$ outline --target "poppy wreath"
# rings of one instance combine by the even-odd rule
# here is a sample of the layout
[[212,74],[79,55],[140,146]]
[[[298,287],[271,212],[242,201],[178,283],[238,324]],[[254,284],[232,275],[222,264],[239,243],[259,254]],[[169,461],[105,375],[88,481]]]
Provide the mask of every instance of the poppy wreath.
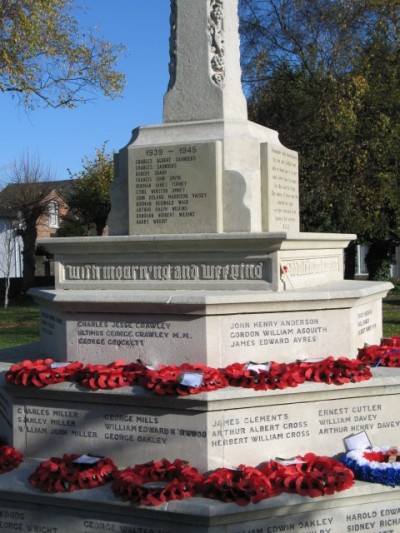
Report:
[[[270,363],[266,365],[235,363],[222,370],[198,364],[162,365],[157,369],[146,367],[141,362],[127,364],[122,359],[108,364],[83,364],[79,362],[63,363],[56,363],[51,359],[27,360],[11,366],[6,375],[6,380],[12,385],[41,387],[66,381],[73,381],[91,390],[108,389],[139,385],[161,395],[179,395],[184,396],[212,391],[229,386],[252,388],[256,390],[273,390],[294,387],[307,381],[312,381],[338,385],[351,382],[353,383],[370,379],[372,374],[367,362],[359,359],[337,358],[329,357],[318,362]],[[190,374],[196,374],[196,379],[187,379]],[[393,364],[388,363],[388,366],[397,366],[393,360]],[[383,358],[381,352],[378,358]],[[394,352],[396,348],[389,348]]]
[[14,448],[10,446],[6,445],[2,445],[0,448],[0,474],[8,472],[18,467],[23,460],[23,454]]
[[87,364],[75,374],[75,381],[82,386],[91,390],[108,389],[114,389],[123,387],[136,385],[146,374],[146,367],[139,363],[133,363],[127,364],[122,360],[118,360],[107,365],[101,364]]
[[358,351],[358,359],[367,365],[376,366],[396,367],[400,367],[400,337],[391,337],[393,338],[382,339],[380,346],[376,345],[368,345]]
[[[173,394],[183,396],[216,390],[228,386],[228,381],[221,370],[199,364],[192,365],[185,363],[179,366],[172,365],[168,366],[161,365],[157,370],[148,368],[145,380],[147,388],[160,395],[168,395]],[[183,377],[187,374],[202,374],[202,379],[198,387],[183,384]]]
[[265,499],[278,495],[280,491],[273,487],[268,476],[258,469],[244,465],[240,465],[237,469],[221,468],[217,469],[209,474],[204,480],[200,488],[200,493],[205,497],[220,500],[224,502],[234,502],[241,506],[247,506],[250,502],[255,504]]
[[256,390],[267,390],[284,389],[288,387],[294,387],[305,382],[305,374],[299,363],[292,363],[288,364],[272,362],[268,364],[268,371],[261,368],[254,369],[248,364],[234,363],[223,370],[226,378],[230,386],[249,388]]
[[299,363],[304,372],[306,380],[308,381],[339,385],[347,383],[354,383],[369,380],[372,376],[371,370],[366,364],[359,360],[355,359],[349,359],[345,357],[339,357],[337,360],[330,356],[318,362],[308,362],[306,361]]
[[118,469],[110,458],[102,458],[95,464],[83,464],[75,462],[80,456],[76,454],[69,455],[65,454],[61,457],[53,457],[40,463],[36,470],[29,477],[29,481],[32,487],[36,488],[48,493],[61,492],[72,492],[79,490],[95,488],[103,485],[112,480]]
[[400,450],[396,447],[384,446],[386,447],[375,447],[370,450],[354,450],[347,453],[342,459],[343,464],[353,471],[357,479],[373,483],[377,483],[387,485],[394,487],[400,484]]
[[400,348],[400,336],[391,336],[393,337],[384,338],[382,339],[381,344],[381,345],[386,346],[388,346]]
[[309,453],[304,456],[297,456],[292,464],[280,463],[276,461],[271,461],[261,466],[260,469],[270,481],[275,491],[298,494],[302,496],[314,497],[318,497],[331,494],[349,489],[354,483],[354,475],[352,471],[337,460],[324,456],[318,456],[312,453]]
[[73,380],[77,371],[82,367],[82,363],[78,362],[65,363],[55,363],[53,359],[39,359],[35,361],[26,360],[22,362],[12,365],[6,374],[6,379],[8,383],[21,386],[31,386],[41,388],[53,384]]
[[192,497],[197,492],[197,488],[201,483],[203,477],[194,467],[190,466],[187,462],[177,459],[172,463],[165,459],[158,461],[153,461],[133,467],[129,467],[124,470],[117,473],[112,485],[112,489],[115,495],[121,498],[125,501],[130,501],[141,505],[156,506],[168,501],[179,500]]

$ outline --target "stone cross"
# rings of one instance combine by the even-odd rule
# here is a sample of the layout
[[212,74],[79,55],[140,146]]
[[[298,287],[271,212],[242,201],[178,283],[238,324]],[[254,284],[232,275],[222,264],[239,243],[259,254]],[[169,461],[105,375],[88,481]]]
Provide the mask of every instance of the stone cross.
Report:
[[247,104],[242,90],[241,79],[238,23],[238,0],[171,0],[170,71],[169,89],[164,98],[164,123],[230,119],[247,119]]

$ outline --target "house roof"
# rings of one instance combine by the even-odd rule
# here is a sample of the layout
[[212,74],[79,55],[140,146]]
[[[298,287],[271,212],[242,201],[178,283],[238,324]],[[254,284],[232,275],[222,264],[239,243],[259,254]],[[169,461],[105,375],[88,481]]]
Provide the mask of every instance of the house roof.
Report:
[[65,199],[73,187],[73,180],[68,180],[48,181],[31,183],[27,184],[23,183],[9,183],[4,189],[0,191],[0,218],[12,218],[16,215],[16,210],[11,208],[8,205],[10,197],[14,199],[18,197],[20,190],[22,193],[22,188],[34,187],[36,192],[37,191],[42,189],[45,196],[52,193],[55,193]]

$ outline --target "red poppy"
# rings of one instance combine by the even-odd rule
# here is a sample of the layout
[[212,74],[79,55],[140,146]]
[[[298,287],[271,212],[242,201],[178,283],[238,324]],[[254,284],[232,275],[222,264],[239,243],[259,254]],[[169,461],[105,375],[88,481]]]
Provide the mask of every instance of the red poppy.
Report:
[[6,379],[8,383],[21,386],[33,386],[38,388],[57,383],[68,381],[73,379],[76,373],[83,365],[78,362],[55,363],[52,359],[48,359],[41,359],[34,361],[26,360],[11,366],[9,370],[6,374]]
[[10,446],[6,445],[2,445],[0,448],[0,474],[11,471],[17,467],[23,460],[23,456],[21,452]]

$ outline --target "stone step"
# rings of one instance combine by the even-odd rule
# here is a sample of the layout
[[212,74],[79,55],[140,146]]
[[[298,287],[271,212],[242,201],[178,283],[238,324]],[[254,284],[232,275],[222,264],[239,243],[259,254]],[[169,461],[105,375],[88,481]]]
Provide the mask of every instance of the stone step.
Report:
[[345,451],[342,439],[365,430],[373,446],[399,445],[399,427],[398,409],[400,390],[400,369],[376,368],[373,372],[373,378],[364,382],[339,386],[308,382],[295,388],[271,391],[258,391],[232,387],[188,397],[168,397],[158,396],[139,387],[117,389],[112,391],[89,391],[72,383],[53,385],[43,389],[17,387],[4,384],[0,392],[2,425],[1,436],[27,456],[43,458],[63,452],[109,456],[122,467],[165,457],[172,461],[178,457],[189,462],[203,472],[223,466],[233,467],[243,463],[253,466],[277,456],[290,457],[312,452],[322,455],[334,456]]
[[142,533],[274,533],[282,531],[290,531],[306,533],[337,533],[367,531],[371,533],[397,533],[400,529],[400,489],[357,481],[350,490],[319,498],[312,498],[286,494],[243,507],[233,503],[226,503],[197,496],[186,500],[166,503],[156,507],[144,507],[121,501],[114,496],[109,485],[93,489],[60,494],[47,494],[31,487],[27,479],[39,463],[38,459],[26,458],[16,470],[0,476],[0,531],[5,532],[19,531],[41,533],[93,533],[97,532]]

